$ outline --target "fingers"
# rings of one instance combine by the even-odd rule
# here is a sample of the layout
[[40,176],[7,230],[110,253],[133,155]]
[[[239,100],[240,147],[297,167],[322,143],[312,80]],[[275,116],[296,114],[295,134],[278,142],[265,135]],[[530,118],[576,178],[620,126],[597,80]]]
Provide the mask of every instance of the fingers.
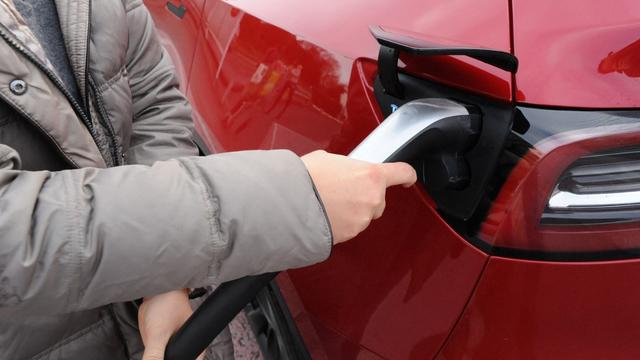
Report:
[[388,187],[398,185],[403,185],[404,187],[408,187],[414,184],[417,179],[417,175],[415,171],[409,164],[401,162],[396,162],[394,163],[384,163],[379,165],[383,171],[386,181],[386,186]]

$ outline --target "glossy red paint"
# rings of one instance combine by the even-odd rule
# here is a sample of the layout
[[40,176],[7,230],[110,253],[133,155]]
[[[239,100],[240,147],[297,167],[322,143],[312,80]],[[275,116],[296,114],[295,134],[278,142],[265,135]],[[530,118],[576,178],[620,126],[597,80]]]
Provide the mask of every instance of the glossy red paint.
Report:
[[[219,151],[229,151],[247,149],[289,148],[301,153],[325,147],[343,131],[347,114],[347,94],[352,68],[352,61],[318,47],[304,40],[298,40],[295,36],[221,2],[212,1],[205,4],[205,16],[203,22],[204,40],[197,48],[189,91],[189,95],[205,124],[206,136]],[[365,122],[365,128],[372,128],[377,123],[369,110],[358,119]]]
[[[376,69],[375,62],[364,60],[355,61],[340,53],[319,47],[310,39],[289,32],[221,2],[212,1],[205,4],[203,38],[196,51],[189,87],[189,96],[198,111],[205,137],[219,152],[255,148],[288,148],[300,154],[320,148],[336,152],[347,153],[378,124],[381,116],[372,94],[372,84]],[[302,328],[305,339],[321,339],[322,349],[330,359],[347,359],[369,353],[391,358],[423,358],[435,355],[458,317],[480,273],[486,257],[457,236],[435,212],[424,194],[416,189],[392,191],[388,198],[389,216],[379,221],[356,242],[336,248],[328,263],[289,273],[309,317],[314,335]]]
[[[306,345],[309,352],[314,360],[327,360],[335,358],[335,354],[342,354],[343,357],[347,354],[354,358],[361,359],[382,360],[383,358],[355,343],[351,342],[344,337],[334,331],[329,329],[321,322],[312,318],[306,310],[298,294],[298,292],[288,273],[284,272],[278,275],[277,280],[279,286],[282,293],[286,294],[287,305],[299,331],[304,335]],[[329,357],[330,353],[334,357]]]
[[[152,14],[161,41],[174,62],[177,75],[180,80],[181,90],[185,91],[188,87],[188,80],[195,50],[201,31],[202,1],[175,1],[168,2],[165,0],[145,0],[145,4]],[[182,19],[178,17],[167,9],[168,3],[174,4],[176,8],[184,7],[184,15]]]
[[[442,359],[561,358],[636,358],[640,349],[634,342],[640,330],[636,309],[640,295],[633,285],[640,261],[595,263],[550,263],[490,258],[466,242],[437,214],[427,194],[418,188],[390,190],[386,214],[352,242],[336,247],[328,262],[282,275],[278,281],[314,359],[426,359],[439,355]],[[376,73],[377,44],[368,32],[368,25],[379,24],[429,38],[437,37],[510,52],[509,1],[501,0],[484,1],[480,8],[475,1],[411,0],[364,0],[327,2],[283,0],[260,1],[240,0],[194,0],[181,2],[188,8],[184,20],[177,20],[160,0],[146,0],[173,57],[195,111],[197,125],[207,144],[217,151],[287,148],[301,154],[320,148],[346,154],[382,120],[371,86]],[[593,107],[638,107],[638,24],[633,0],[624,0],[613,5],[603,2],[585,4],[575,1],[514,1],[515,51],[521,61],[516,100],[545,105]],[[464,57],[419,58],[402,55],[401,64],[405,71],[493,97],[511,101],[512,77],[505,72]],[[544,155],[535,154],[516,169],[501,196],[514,195],[531,171]],[[522,240],[519,233],[501,233],[502,246]],[[503,206],[519,206],[526,213],[527,199],[516,201],[504,196]],[[529,187],[528,194],[549,191],[535,183]],[[495,244],[498,229],[485,229]],[[510,210],[494,208],[496,216],[507,216]],[[539,177],[550,181],[558,174],[543,173]],[[530,239],[535,249],[540,240]],[[517,230],[517,219],[509,223]]]
[[489,262],[476,291],[460,322],[438,359],[636,359],[640,357],[640,349],[637,340],[640,336],[640,310],[640,288],[636,285],[640,279],[640,261],[624,261],[593,263],[555,263],[513,260],[493,257]]
[[[470,0],[454,1],[430,0],[404,0],[398,1],[374,0],[337,1],[330,3],[321,1],[273,0],[269,1],[234,0],[229,3],[267,22],[333,53],[352,59],[362,58],[377,59],[378,45],[369,32],[369,25],[379,25],[418,36],[436,38],[509,52],[510,48],[508,2],[504,0],[490,0],[482,2],[482,9],[478,10],[478,3]],[[409,72],[501,99],[511,100],[511,79],[509,73],[466,57],[437,57],[422,59],[403,57]]]
[[[387,359],[422,359],[434,356],[442,344],[462,309],[487,257],[461,239],[423,202],[417,190],[394,189],[387,196],[387,213],[354,241],[336,247],[330,259],[322,264],[288,272],[309,315],[324,327],[344,337],[343,341],[357,344]],[[358,354],[346,347],[340,350],[327,344],[330,359],[353,359]]]
[[533,1],[513,0],[513,9],[515,54],[519,59],[521,65],[516,78],[517,90],[517,101],[533,104],[568,107],[595,108],[623,108],[640,107],[640,99],[638,95],[640,70],[640,5],[637,0],[595,1],[568,0],[564,1],[544,0]]

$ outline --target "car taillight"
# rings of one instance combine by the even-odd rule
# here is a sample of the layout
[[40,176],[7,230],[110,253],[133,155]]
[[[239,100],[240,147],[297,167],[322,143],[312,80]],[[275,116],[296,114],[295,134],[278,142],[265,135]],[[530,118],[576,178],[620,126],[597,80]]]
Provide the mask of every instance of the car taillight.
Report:
[[640,147],[610,150],[582,157],[575,161],[561,176],[552,192],[541,219],[541,224],[557,225],[588,224],[606,224],[636,221],[640,220]]
[[504,182],[477,235],[478,239],[491,246],[493,253],[537,258],[582,259],[597,257],[605,259],[635,257],[640,249],[640,112],[629,111],[605,112],[519,108],[518,121],[526,131],[512,135],[529,148],[521,157]]

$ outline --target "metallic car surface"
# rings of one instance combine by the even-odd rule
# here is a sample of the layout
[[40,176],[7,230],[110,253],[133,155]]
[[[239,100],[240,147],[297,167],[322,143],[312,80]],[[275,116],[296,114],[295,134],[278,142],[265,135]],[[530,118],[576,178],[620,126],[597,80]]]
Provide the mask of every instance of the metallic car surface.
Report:
[[[261,1],[237,0],[170,0],[174,10],[184,5],[183,18],[169,9],[167,1],[146,0],[195,110],[198,131],[214,151],[287,148],[301,154],[320,148],[346,155],[380,123],[383,117],[374,94],[378,45],[369,32],[369,25],[379,25],[410,36],[436,38],[515,53],[521,63],[516,76],[464,56],[423,58],[401,54],[400,64],[404,72],[513,104],[591,108],[631,108],[640,106],[638,91],[640,5],[634,0],[611,2],[490,0],[486,2],[430,0],[359,0],[330,2],[281,0]],[[490,248],[479,247],[454,229],[455,225],[438,213],[429,195],[419,185],[409,189],[393,189],[388,193],[386,214],[353,241],[336,247],[330,259],[322,264],[281,274],[279,283],[298,326],[314,359],[414,359],[579,358],[636,358],[640,348],[636,341],[640,327],[634,308],[640,301],[640,292],[635,291],[639,260],[565,262],[519,259],[490,255]],[[528,167],[509,181],[496,199],[506,199],[528,174]],[[518,243],[523,239],[502,237],[499,245]],[[528,212],[526,204],[516,203],[519,211]],[[502,209],[494,207],[489,214],[501,214]]]
[[514,51],[522,66],[516,78],[517,87],[516,100],[523,103],[551,106],[591,108],[631,108],[640,106],[640,98],[637,94],[640,74],[640,9],[637,1],[633,0],[583,2],[579,0],[561,1],[545,0],[537,1],[513,0],[513,25]]

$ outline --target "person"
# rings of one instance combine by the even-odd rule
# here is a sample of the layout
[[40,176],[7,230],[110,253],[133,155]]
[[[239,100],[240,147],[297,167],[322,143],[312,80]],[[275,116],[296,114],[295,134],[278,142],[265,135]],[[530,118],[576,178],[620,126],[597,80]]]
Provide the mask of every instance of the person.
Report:
[[154,33],[152,19],[140,0],[0,0],[0,195],[0,351],[5,359],[139,359],[161,359],[169,337],[191,313],[185,289],[220,283],[243,276],[311,265],[328,258],[332,246],[354,237],[383,212],[386,187],[397,185],[410,186],[417,179],[412,167],[403,163],[374,165],[319,151],[300,157],[286,150],[236,152],[200,157],[193,141],[190,107],[178,89],[173,67]]

